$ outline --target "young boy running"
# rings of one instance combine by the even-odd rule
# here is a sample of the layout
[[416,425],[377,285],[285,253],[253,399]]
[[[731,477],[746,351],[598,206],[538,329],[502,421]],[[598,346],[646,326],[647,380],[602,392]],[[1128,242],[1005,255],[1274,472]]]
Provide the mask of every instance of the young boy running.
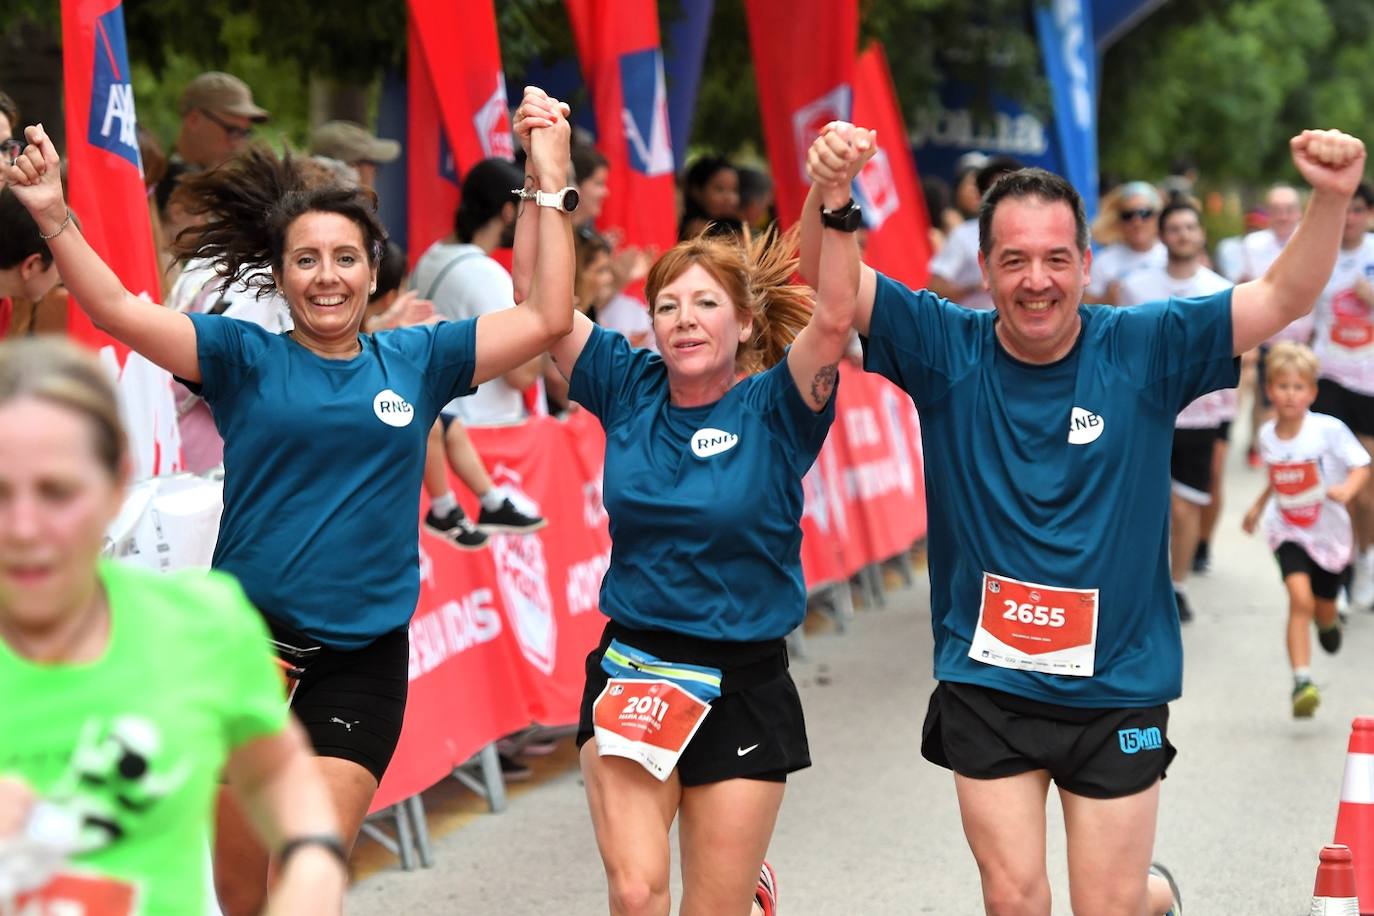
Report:
[[1243,528],[1252,534],[1262,514],[1266,541],[1276,556],[1289,597],[1287,645],[1294,676],[1292,711],[1298,719],[1312,716],[1320,702],[1320,694],[1311,679],[1309,627],[1315,616],[1320,644],[1329,654],[1338,651],[1342,640],[1335,601],[1351,558],[1353,537],[1347,505],[1369,478],[1370,456],[1346,425],[1336,418],[1309,410],[1317,394],[1318,360],[1305,345],[1284,342],[1273,346],[1266,359],[1267,392],[1275,408],[1275,417],[1266,423],[1259,434],[1260,453],[1268,470],[1269,484],[1244,518]]

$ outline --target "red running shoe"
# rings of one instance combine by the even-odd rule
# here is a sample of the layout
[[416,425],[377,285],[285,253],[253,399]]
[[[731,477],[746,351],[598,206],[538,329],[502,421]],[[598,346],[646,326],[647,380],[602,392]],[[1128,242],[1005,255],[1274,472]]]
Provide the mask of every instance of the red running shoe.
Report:
[[755,899],[761,908],[764,916],[778,916],[778,900],[776,875],[770,864],[765,860],[761,866]]

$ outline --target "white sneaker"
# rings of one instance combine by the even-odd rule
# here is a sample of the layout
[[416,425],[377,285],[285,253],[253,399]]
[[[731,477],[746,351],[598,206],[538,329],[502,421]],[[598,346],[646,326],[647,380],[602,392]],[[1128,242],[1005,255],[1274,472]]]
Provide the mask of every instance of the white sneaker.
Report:
[[1350,589],[1351,601],[1354,606],[1361,609],[1369,609],[1374,606],[1374,549],[1367,549],[1358,556],[1352,565],[1352,580]]

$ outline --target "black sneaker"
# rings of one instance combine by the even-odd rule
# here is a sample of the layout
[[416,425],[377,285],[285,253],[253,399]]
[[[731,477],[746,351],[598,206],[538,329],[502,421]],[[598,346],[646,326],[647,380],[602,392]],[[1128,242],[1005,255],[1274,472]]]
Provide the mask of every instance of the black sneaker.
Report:
[[1205,541],[1199,541],[1192,563],[1192,571],[1196,573],[1205,573],[1210,571],[1210,557],[1209,544]]
[[1318,628],[1318,641],[1324,651],[1330,654],[1336,654],[1342,646],[1342,626],[1338,623],[1326,629]]
[[519,761],[507,755],[498,753],[503,780],[508,782],[515,781],[522,781],[530,779],[533,772],[530,768]]
[[1194,615],[1188,602],[1184,594],[1175,590],[1175,595],[1180,623],[1189,623],[1194,619]]
[[540,516],[527,514],[518,509],[508,497],[502,502],[501,506],[494,510],[482,508],[477,521],[477,526],[484,532],[528,533],[542,529],[547,525],[547,521]]
[[457,548],[467,550],[476,550],[486,546],[489,536],[472,524],[460,507],[453,510],[443,517],[437,516],[432,510],[427,513],[424,522],[424,527],[431,532],[445,539]]

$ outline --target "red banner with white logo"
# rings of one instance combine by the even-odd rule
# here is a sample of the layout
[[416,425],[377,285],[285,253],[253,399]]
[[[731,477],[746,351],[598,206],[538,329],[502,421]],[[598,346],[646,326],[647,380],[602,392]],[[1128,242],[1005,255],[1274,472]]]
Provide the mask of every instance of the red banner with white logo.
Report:
[[745,0],[758,94],[780,223],[789,226],[799,216],[809,185],[805,172],[805,155],[822,126],[833,120],[850,120],[853,107],[853,80],[858,37],[858,12],[856,0],[830,0],[820,3],[799,3],[794,0]]
[[656,0],[565,0],[585,80],[592,95],[597,125],[597,148],[608,160],[608,195],[598,223],[600,229],[617,233],[624,245],[667,250],[676,240],[674,167]]
[[410,0],[408,67],[408,230],[409,258],[412,265],[431,243],[451,233],[463,174],[483,158],[514,158],[514,144],[492,0]]
[[855,179],[855,195],[863,209],[865,223],[869,231],[864,252],[865,263],[914,289],[924,288],[928,280],[928,263],[931,257],[928,214],[883,47],[875,42],[859,57],[855,74],[854,123],[877,131],[878,151]]
[[586,653],[598,640],[606,622],[599,611],[599,585],[609,564],[610,544],[607,519],[600,498],[600,488],[581,474],[568,429],[553,417],[535,418],[517,427],[473,427],[468,430],[474,446],[491,472],[492,480],[550,522],[536,535],[494,535],[488,543],[508,620],[525,663],[532,719],[547,724],[576,722],[581,697]]
[[841,475],[840,492],[850,535],[842,547],[846,573],[851,574],[865,564],[881,561],[898,554],[925,533],[925,518],[919,440],[913,441],[906,411],[911,402],[899,389],[875,375],[845,367],[838,390],[837,417],[831,436],[839,450]]
[[[583,409],[563,421],[540,417],[512,427],[469,428],[469,435],[496,483],[549,520],[546,528],[532,535],[493,535],[487,549],[463,553],[427,532],[421,534],[421,595],[410,628],[410,694],[400,744],[372,806],[377,810],[425,789],[494,740],[529,724],[566,725],[577,722],[586,655],[596,644],[606,623],[598,608],[601,581],[609,563],[610,541],[601,492],[605,439],[598,420]],[[802,563],[808,589],[849,578],[862,567],[900,553],[925,534],[926,522],[918,421],[909,397],[881,378],[845,366],[834,425],[819,458],[804,480]],[[455,482],[455,490],[471,518],[479,512],[473,495]]]
[[[67,135],[68,203],[81,222],[81,232],[129,290],[156,302],[161,298],[158,269],[136,132],[137,124],[121,4],[116,0],[62,0],[64,86]],[[73,338],[98,351],[118,386],[137,478],[180,470],[180,440],[169,374],[94,327],[73,300],[68,313],[68,331]]]

